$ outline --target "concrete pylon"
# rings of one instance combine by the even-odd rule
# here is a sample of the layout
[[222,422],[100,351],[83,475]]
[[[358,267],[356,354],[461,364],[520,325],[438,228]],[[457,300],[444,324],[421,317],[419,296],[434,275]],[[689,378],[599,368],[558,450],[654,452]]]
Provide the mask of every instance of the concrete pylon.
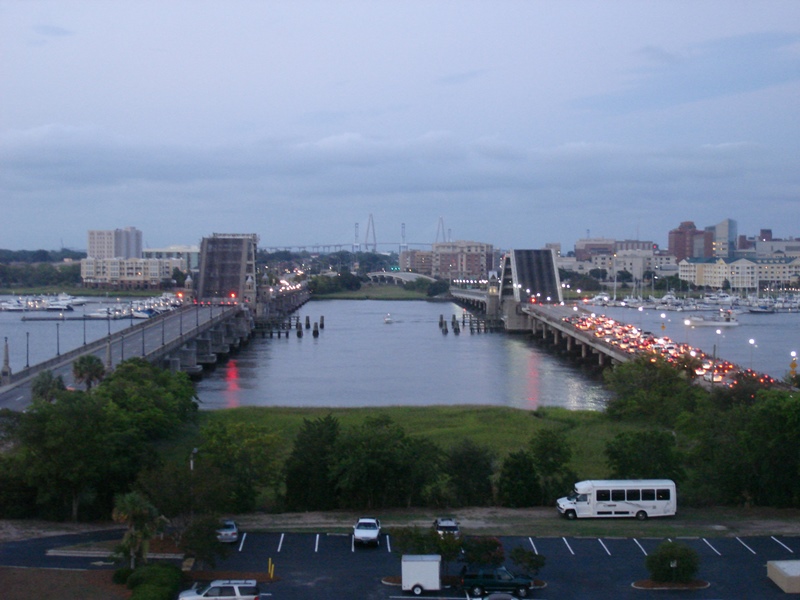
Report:
[[107,373],[110,373],[113,369],[112,359],[111,354],[111,343],[109,339],[106,347],[105,368]]
[[9,384],[12,372],[10,367],[9,352],[8,339],[6,336],[4,339],[4,346],[3,365],[0,371],[0,380],[4,384]]

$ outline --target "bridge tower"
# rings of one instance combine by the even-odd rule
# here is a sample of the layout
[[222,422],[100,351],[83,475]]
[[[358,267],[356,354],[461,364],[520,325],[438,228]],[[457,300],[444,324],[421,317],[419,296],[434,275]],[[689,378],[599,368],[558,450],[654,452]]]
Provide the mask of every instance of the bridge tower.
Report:
[[354,242],[352,248],[352,253],[356,253],[361,251],[361,247],[359,241],[359,224],[357,221],[355,224],[355,233]]
[[203,238],[201,244],[199,278],[197,289],[197,296],[200,301],[216,302],[233,300],[255,306],[256,298],[255,282],[256,272],[256,255],[258,240],[258,234],[215,234],[210,237]]
[[[377,246],[375,229],[374,224],[373,216],[370,212],[365,237],[364,247],[365,251],[369,250],[371,245],[372,252],[377,252]],[[370,232],[372,235],[372,242],[370,245]]]
[[406,224],[402,222],[401,227],[401,242],[399,252],[401,254],[404,252],[408,251],[408,245],[406,242]]

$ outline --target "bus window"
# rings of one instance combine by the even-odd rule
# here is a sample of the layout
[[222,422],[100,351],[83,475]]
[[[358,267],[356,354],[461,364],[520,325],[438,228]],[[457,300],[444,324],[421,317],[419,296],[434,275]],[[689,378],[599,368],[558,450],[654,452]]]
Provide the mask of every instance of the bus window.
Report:
[[639,501],[641,498],[641,493],[639,489],[631,489],[626,491],[626,499],[629,501]]
[[611,497],[610,495],[610,491],[608,490],[596,490],[596,500],[600,502],[603,501],[609,501]]
[[669,500],[670,498],[670,490],[668,489],[658,489],[657,492],[657,500]]
[[625,499],[625,490],[612,490],[611,493],[611,497],[612,501],[624,501]]
[[651,501],[655,500],[656,496],[655,494],[655,490],[651,489],[645,489],[641,491],[642,493],[642,500],[645,501]]

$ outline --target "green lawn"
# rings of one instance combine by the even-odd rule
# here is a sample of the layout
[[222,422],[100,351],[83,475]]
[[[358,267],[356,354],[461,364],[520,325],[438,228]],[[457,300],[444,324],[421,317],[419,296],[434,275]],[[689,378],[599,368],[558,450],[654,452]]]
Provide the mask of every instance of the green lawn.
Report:
[[[328,408],[250,407],[213,411],[202,411],[199,416],[198,426],[220,422],[230,423],[243,422],[260,425],[277,434],[284,440],[284,448],[289,451],[304,419],[313,420],[330,414],[337,418],[343,429],[359,425],[369,416],[387,415],[410,435],[424,436],[446,449],[467,438],[492,449],[499,458],[524,447],[536,433],[544,428],[558,428],[565,431],[573,452],[572,467],[580,478],[602,478],[608,475],[603,452],[605,443],[620,432],[635,429],[636,426],[609,421],[602,413],[591,411],[572,411],[556,408],[548,408],[535,411],[489,406],[448,406],[410,407],[395,406],[382,408]],[[183,455],[198,444],[197,427],[188,429],[173,450],[177,456]]]

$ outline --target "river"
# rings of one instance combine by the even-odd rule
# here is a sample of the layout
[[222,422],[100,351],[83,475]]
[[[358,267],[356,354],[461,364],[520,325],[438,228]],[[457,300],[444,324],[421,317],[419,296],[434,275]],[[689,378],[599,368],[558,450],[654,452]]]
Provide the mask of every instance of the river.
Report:
[[[342,407],[402,405],[496,405],[532,410],[542,406],[559,406],[571,409],[603,410],[608,395],[596,374],[584,370],[530,341],[530,336],[499,333],[441,333],[438,324],[440,314],[449,322],[453,314],[461,317],[462,309],[454,304],[417,301],[380,301],[314,300],[302,307],[298,314],[318,323],[322,315],[326,325],[317,339],[307,330],[302,338],[254,338],[246,348],[208,374],[196,386],[203,410],[241,406],[319,406]],[[688,313],[619,308],[587,307],[596,312],[693,345],[718,356],[782,379],[790,369],[790,352],[800,350],[797,335],[800,313],[741,314],[738,327],[721,329],[719,335],[713,327],[694,328],[683,325]],[[130,326],[133,321],[22,321],[20,313],[0,312],[0,335],[8,340],[11,368],[15,372],[81,345]],[[74,316],[97,309],[97,304],[75,309]],[[392,324],[383,323],[386,313],[392,313]]]
[[[299,312],[302,322],[307,314],[313,324],[324,316],[324,328],[317,339],[306,329],[303,337],[255,338],[245,350],[234,356],[197,384],[202,409],[250,406],[359,407],[401,405],[491,405],[534,410],[541,406],[559,406],[571,409],[602,410],[608,397],[599,379],[581,371],[572,364],[539,348],[528,336],[499,333],[441,333],[438,325],[440,314],[449,322],[453,315],[461,316],[463,309],[452,303],[434,303],[418,301],[309,301]],[[392,323],[384,323],[384,317],[391,313]]]

